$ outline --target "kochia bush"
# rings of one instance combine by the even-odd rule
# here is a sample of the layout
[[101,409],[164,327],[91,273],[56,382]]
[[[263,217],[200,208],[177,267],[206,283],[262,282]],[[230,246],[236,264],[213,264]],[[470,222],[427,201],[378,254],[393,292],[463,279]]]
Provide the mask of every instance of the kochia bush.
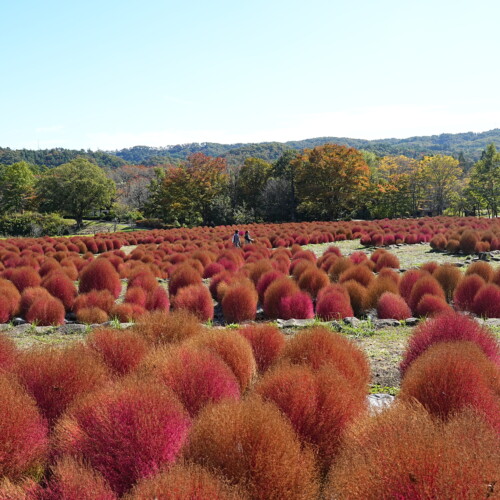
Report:
[[87,293],[93,290],[108,290],[117,299],[121,290],[121,284],[119,275],[112,264],[105,258],[97,258],[84,268],[80,275],[79,290],[80,293]]

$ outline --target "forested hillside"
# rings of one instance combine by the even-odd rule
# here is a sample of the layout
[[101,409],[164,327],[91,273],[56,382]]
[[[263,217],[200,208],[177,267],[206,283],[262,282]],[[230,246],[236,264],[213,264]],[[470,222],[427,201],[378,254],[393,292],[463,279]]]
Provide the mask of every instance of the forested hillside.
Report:
[[479,159],[482,152],[490,142],[500,147],[500,128],[481,133],[444,134],[429,136],[420,136],[401,139],[391,139],[369,140],[340,137],[321,137],[296,141],[278,142],[222,144],[216,143],[196,143],[159,147],[137,146],[116,151],[108,151],[72,150],[61,148],[45,150],[36,150],[0,148],[0,164],[6,165],[22,161],[32,164],[51,168],[68,162],[77,157],[85,157],[103,167],[113,169],[128,164],[153,166],[185,160],[194,153],[202,153],[208,156],[225,158],[229,165],[241,165],[247,157],[257,158],[274,163],[286,150],[301,150],[330,143],[352,147],[375,153],[379,156],[396,155],[403,155],[420,160],[424,156],[440,154],[453,156],[460,159],[461,163],[470,165]]
[[478,133],[443,134],[430,136],[421,136],[399,139],[364,140],[341,137],[322,137],[282,143],[276,142],[268,142],[253,144],[237,144],[195,143],[158,148],[139,146],[112,152],[128,163],[134,163],[146,165],[156,165],[177,160],[184,160],[191,154],[200,152],[210,156],[219,156],[225,158],[229,164],[239,164],[249,157],[254,157],[269,161],[276,161],[286,150],[293,149],[300,150],[330,143],[348,146],[373,152],[379,156],[394,155],[403,155],[419,159],[426,155],[440,154],[458,157],[462,154],[467,162],[476,162],[488,144],[493,143],[500,147],[500,129],[494,129],[486,132]]

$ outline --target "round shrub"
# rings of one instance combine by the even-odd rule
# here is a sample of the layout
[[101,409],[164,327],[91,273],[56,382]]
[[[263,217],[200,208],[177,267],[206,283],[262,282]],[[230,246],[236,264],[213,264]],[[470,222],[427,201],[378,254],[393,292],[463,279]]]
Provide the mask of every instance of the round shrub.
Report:
[[491,281],[494,275],[494,270],[490,264],[486,262],[482,261],[478,261],[471,264],[467,269],[465,275],[467,276],[475,274],[483,278],[485,282]]
[[118,274],[113,265],[105,258],[97,258],[91,262],[84,268],[80,274],[79,291],[81,293],[87,293],[93,290],[107,290],[112,294],[115,299],[119,296],[121,289],[121,282]]
[[379,319],[389,319],[404,320],[412,316],[411,311],[406,302],[400,295],[389,292],[385,292],[380,297],[377,306],[377,314]]
[[282,297],[279,307],[279,317],[286,320],[289,319],[309,319],[314,318],[314,308],[312,300],[308,293],[298,291],[290,295]]
[[21,266],[23,267],[18,267],[12,270],[9,279],[21,293],[25,288],[30,287],[36,287],[40,286],[41,282],[41,278],[38,272],[34,268],[26,266]]
[[256,288],[260,301],[263,302],[265,292],[270,284],[276,280],[280,278],[284,278],[286,276],[282,272],[275,270],[271,270],[271,271],[264,273],[259,279],[257,283]]
[[264,295],[263,309],[267,318],[272,319],[280,318],[280,306],[282,298],[287,296],[292,295],[300,290],[295,282],[289,278],[279,278],[271,283],[268,287]]
[[312,298],[316,298],[318,291],[322,288],[330,283],[328,276],[325,272],[320,269],[313,267],[313,268],[305,270],[300,276],[298,280],[298,285],[301,290],[307,292]]
[[354,266],[353,262],[349,259],[345,257],[341,257],[336,259],[328,269],[328,274],[331,280],[335,282],[338,281],[341,274],[351,267]]
[[187,310],[181,309],[168,314],[166,311],[153,311],[142,315],[134,326],[133,329],[146,339],[149,343],[159,345],[173,343],[179,343],[191,337],[199,334],[202,330],[199,320],[195,315]]
[[459,241],[460,249],[464,254],[471,254],[475,253],[476,244],[479,240],[478,235],[475,231],[471,230],[467,230],[462,233]]
[[88,336],[86,341],[88,346],[93,350],[110,370],[117,375],[124,375],[135,369],[146,355],[149,350],[149,346],[146,340],[139,333],[129,330],[119,330],[108,328],[100,328],[95,330]]
[[437,280],[433,277],[429,275],[425,275],[418,279],[415,283],[411,291],[408,303],[412,311],[416,313],[417,306],[420,301],[424,295],[428,294],[433,295],[442,299],[445,301],[445,295],[443,290],[441,286]]
[[4,334],[0,334],[0,373],[4,371],[9,371],[14,364],[17,356],[18,351],[16,345],[12,339],[8,337]]
[[257,365],[258,371],[261,373],[265,372],[276,360],[280,355],[285,345],[285,336],[274,324],[260,324],[250,325],[240,329],[239,333],[250,342]]
[[185,286],[178,290],[177,293],[173,299],[173,308],[177,310],[184,309],[189,311],[197,316],[199,320],[205,322],[213,319],[214,313],[214,305],[209,290],[204,285],[200,284],[201,285],[193,285]]
[[472,305],[472,311],[477,315],[488,318],[500,318],[500,286],[493,284],[486,284],[481,287],[474,297]]
[[455,290],[462,278],[462,274],[458,267],[451,264],[444,264],[439,266],[433,274],[433,276],[440,284],[444,291],[447,302],[451,302]]
[[258,500],[274,498],[285,498],[289,500],[309,500],[318,496],[319,488],[313,455],[307,450],[302,450],[299,442],[291,426],[274,405],[253,398],[242,402],[226,402],[205,408],[193,425],[185,453],[187,459],[211,469],[218,470],[231,482],[248,490],[251,498]]
[[133,322],[140,318],[146,312],[145,308],[133,303],[123,303],[121,304],[115,304],[112,308],[109,314],[111,318],[116,318],[119,322],[124,323]]
[[202,279],[200,273],[195,269],[191,266],[186,264],[178,267],[170,277],[169,284],[169,292],[171,296],[176,295],[181,288],[186,287],[192,285],[201,285]]
[[392,254],[393,253],[386,252],[377,259],[376,264],[376,271],[379,272],[384,268],[399,269],[400,265],[399,260],[396,255]]
[[101,309],[97,307],[87,307],[83,308],[79,308],[76,314],[76,318],[78,322],[86,324],[101,324],[109,320],[109,317],[107,313]]
[[485,283],[484,279],[478,275],[474,274],[469,276],[464,277],[456,287],[453,298],[456,306],[461,310],[466,311],[471,311],[475,296],[479,290]]
[[233,486],[221,475],[195,464],[178,464],[150,478],[141,480],[133,489],[126,499],[131,500],[155,499],[160,500],[193,500],[197,499],[238,500],[248,500],[247,493]]
[[399,285],[399,291],[400,295],[404,298],[407,303],[409,303],[410,299],[411,292],[414,285],[424,274],[421,270],[416,269],[412,269],[405,272],[402,276]]
[[44,288],[40,286],[38,287],[29,287],[24,289],[21,295],[20,302],[20,313],[24,318],[27,312],[33,303],[37,300],[43,298],[47,300],[51,298],[50,293]]
[[101,474],[82,462],[69,457],[64,457],[51,468],[52,474],[42,497],[43,500],[117,500],[117,497]]
[[466,408],[473,408],[484,415],[485,419],[500,433],[500,373],[500,369],[488,360],[479,347],[471,342],[458,341],[437,343],[430,347],[410,365],[403,378],[399,397],[404,400],[418,400],[432,415],[446,420],[459,411]]
[[274,402],[289,420],[300,439],[306,444],[312,445],[322,469],[326,472],[336,455],[344,431],[352,422],[366,411],[367,391],[360,388],[353,387],[348,390],[341,390],[350,383],[333,367],[326,365],[316,371],[305,365],[294,365],[282,364],[265,374],[255,388],[255,392],[265,400]]
[[78,293],[74,284],[65,274],[57,273],[52,273],[43,280],[42,285],[51,295],[59,299],[63,304],[66,311],[72,310],[75,299]]
[[35,299],[27,311],[25,318],[29,323],[35,323],[40,326],[45,326],[60,325],[64,324],[65,316],[65,309],[63,303],[58,299],[50,296],[48,297],[43,297]]
[[116,300],[109,290],[94,290],[87,293],[78,295],[75,300],[73,310],[77,313],[80,309],[85,308],[96,307],[104,311],[109,314]]
[[138,286],[131,286],[133,287],[128,287],[125,295],[124,302],[128,303],[132,303],[140,306],[145,309],[147,299],[147,295],[145,290]]
[[74,400],[84,394],[100,387],[109,380],[106,368],[87,348],[80,344],[75,344],[68,347],[62,348],[47,347],[22,351],[17,358],[14,371],[20,382],[35,400],[43,415],[52,425]]
[[14,379],[4,374],[0,374],[0,406],[2,410],[0,421],[0,477],[16,480],[29,473],[38,474],[42,472],[48,449],[48,431],[46,422],[42,418],[34,401]]
[[430,294],[424,294],[418,303],[415,309],[415,315],[422,317],[432,317],[452,310],[444,298],[440,297]]
[[151,476],[158,472],[162,467],[175,461],[186,439],[190,425],[190,420],[182,405],[170,389],[150,380],[131,377],[92,393],[81,399],[71,408],[55,429],[54,444],[57,454],[72,456],[88,463],[106,479],[116,494],[121,495],[129,490],[139,479]]
[[229,366],[239,382],[241,392],[244,392],[249,386],[256,373],[256,362],[253,353],[252,347],[249,341],[237,332],[230,330],[222,330],[220,331],[208,331],[189,340],[189,345],[199,346],[210,350],[214,352]]
[[400,366],[400,370],[403,375],[414,360],[433,344],[439,342],[446,342],[462,340],[474,342],[480,347],[488,358],[499,367],[500,365],[500,348],[494,336],[488,329],[481,326],[473,319],[459,313],[451,312],[426,321],[415,328],[410,338]]
[[236,283],[235,285],[229,286],[222,300],[222,308],[225,320],[228,323],[237,323],[248,320],[254,320],[256,316],[258,297],[257,293],[251,282],[247,283]]
[[342,319],[342,318],[355,316],[353,310],[350,304],[350,298],[344,294],[334,290],[319,295],[316,305],[316,315],[321,319],[327,321]]
[[344,283],[348,281],[353,280],[366,287],[372,282],[375,277],[372,271],[365,265],[361,264],[358,264],[348,268],[347,270],[340,274],[339,279],[339,283]]
[[497,482],[500,459],[498,452],[498,438],[487,423],[478,415],[470,411],[460,413],[447,423],[432,419],[422,407],[399,404],[366,420],[361,420],[352,427],[343,443],[342,449],[329,475],[324,491],[325,498],[336,498],[340,500],[395,499],[487,498],[489,486]]
[[240,395],[240,390],[238,382],[234,374],[226,363],[213,350],[198,348],[191,346],[179,346],[160,349],[152,353],[144,359],[139,369],[143,373],[151,373],[160,378],[167,386],[171,388],[184,405],[191,416],[196,416],[203,407],[212,402],[218,402],[226,398],[239,399]]
[[160,310],[163,311],[168,311],[170,307],[170,303],[167,291],[162,286],[158,286],[147,293],[146,304],[145,306],[148,311]]
[[317,370],[324,365],[331,365],[353,385],[365,389],[370,379],[370,366],[366,355],[352,342],[345,337],[324,327],[313,327],[301,331],[287,342],[281,356],[281,360],[296,364],[308,364],[312,369]]
[[363,314],[364,310],[364,306],[366,302],[366,288],[358,282],[354,280],[348,280],[350,281],[343,282],[342,285],[347,292],[349,296],[352,309],[355,316],[359,317]]
[[398,293],[398,285],[389,277],[382,277],[378,276],[376,279],[371,282],[366,291],[364,308],[369,309],[376,308],[379,299],[384,293],[388,292],[396,294]]

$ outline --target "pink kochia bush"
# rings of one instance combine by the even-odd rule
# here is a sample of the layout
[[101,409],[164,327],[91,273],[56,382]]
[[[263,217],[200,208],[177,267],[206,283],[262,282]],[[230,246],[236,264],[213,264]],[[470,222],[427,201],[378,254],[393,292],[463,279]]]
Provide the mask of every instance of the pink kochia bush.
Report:
[[426,321],[415,328],[412,335],[409,340],[408,346],[400,366],[400,370],[403,375],[412,363],[416,359],[433,344],[439,342],[449,342],[461,340],[470,341],[476,343],[493,363],[500,367],[500,348],[496,339],[492,333],[486,328],[479,325],[475,320],[460,313],[451,312]]
[[378,319],[389,319],[404,320],[411,317],[411,311],[406,302],[401,296],[390,292],[384,292],[379,298],[377,306]]
[[16,480],[29,472],[42,467],[45,461],[48,448],[48,430],[46,422],[41,416],[34,401],[17,382],[14,378],[0,373],[0,406],[1,410],[0,423],[0,477]]
[[279,306],[280,314],[279,313],[280,318],[287,320],[292,318],[297,319],[309,319],[314,317],[314,307],[310,295],[305,292],[296,292],[294,293],[283,297],[280,302]]
[[113,265],[105,258],[98,258],[93,261],[84,268],[80,275],[79,292],[82,293],[87,293],[93,290],[108,290],[117,299],[121,290],[121,284],[119,275]]
[[474,313],[480,316],[490,318],[500,318],[500,286],[493,284],[488,284],[481,287],[473,299],[472,309]]
[[58,424],[54,436],[54,446],[57,454],[69,455],[87,462],[106,479],[117,494],[121,495],[130,489],[138,479],[152,476],[165,466],[175,461],[186,438],[190,425],[190,418],[173,392],[164,386],[151,380],[130,377],[116,384],[92,393],[78,401]]
[[328,286],[319,292],[316,307],[316,313],[318,317],[324,320],[336,320],[354,316],[354,313],[350,303],[350,299],[348,293],[343,293],[339,290],[334,288],[334,286]]
[[195,417],[203,407],[210,403],[219,401],[223,399],[240,399],[240,387],[237,379],[229,366],[213,350],[186,346],[159,349],[149,355],[143,362],[139,368],[139,372],[152,374],[159,378],[165,385],[171,388],[184,405],[191,416]]

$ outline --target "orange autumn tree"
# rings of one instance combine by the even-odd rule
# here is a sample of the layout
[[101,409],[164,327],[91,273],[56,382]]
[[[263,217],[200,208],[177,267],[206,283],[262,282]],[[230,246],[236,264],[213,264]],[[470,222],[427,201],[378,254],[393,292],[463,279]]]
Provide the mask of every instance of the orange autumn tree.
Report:
[[298,209],[307,219],[314,219],[327,220],[350,216],[362,207],[364,195],[369,186],[370,170],[361,153],[356,149],[333,144],[326,144],[312,149],[306,149],[292,162],[296,172],[296,192],[299,203]]
[[197,225],[207,223],[209,216],[211,204],[217,196],[224,192],[228,184],[228,179],[226,160],[221,158],[215,158],[207,156],[202,153],[195,153],[178,166],[169,165],[166,169],[156,169],[156,177],[150,184],[150,197],[146,211],[148,215],[161,218],[166,223],[186,225]]

